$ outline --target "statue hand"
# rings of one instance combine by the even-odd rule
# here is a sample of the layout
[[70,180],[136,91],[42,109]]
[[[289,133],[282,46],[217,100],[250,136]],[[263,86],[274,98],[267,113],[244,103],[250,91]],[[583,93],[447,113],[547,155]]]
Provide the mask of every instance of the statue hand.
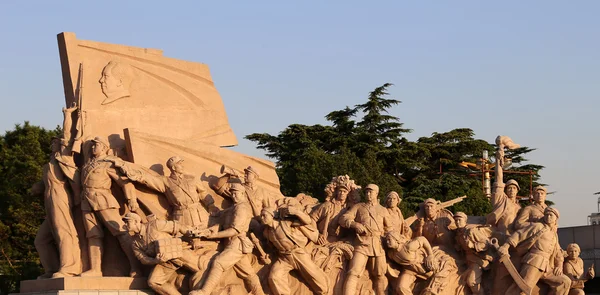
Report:
[[588,270],[587,274],[588,278],[593,279],[595,276],[595,271],[593,265],[589,267]]
[[562,267],[555,267],[553,271],[553,274],[556,276],[561,276],[563,272],[562,271]]
[[509,252],[508,251],[509,245],[507,244],[506,244],[502,245],[502,246],[498,248],[498,253],[502,254],[500,255],[503,256],[509,256]]
[[139,206],[136,199],[130,199],[128,202],[129,210],[132,211],[137,211],[139,208]]
[[366,227],[363,225],[359,223],[355,223],[355,227],[354,225],[356,232],[357,230],[357,233],[361,234],[365,234],[366,232]]
[[319,245],[323,245],[327,244],[327,237],[323,234],[319,234],[319,236],[317,242]]
[[164,255],[164,253],[161,253],[157,254],[156,258],[161,262],[167,262],[168,260]]

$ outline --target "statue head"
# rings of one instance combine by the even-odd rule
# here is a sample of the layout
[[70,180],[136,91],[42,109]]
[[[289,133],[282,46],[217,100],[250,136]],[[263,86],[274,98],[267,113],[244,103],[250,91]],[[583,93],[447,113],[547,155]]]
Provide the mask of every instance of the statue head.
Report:
[[578,258],[581,252],[579,245],[575,243],[570,243],[572,244],[569,244],[566,250],[567,254],[567,258],[572,260]]
[[407,238],[399,232],[397,231],[389,231],[385,236],[385,242],[387,247],[391,249],[399,249],[400,247],[408,242],[408,238]]
[[339,202],[346,203],[347,199],[350,194],[354,197],[359,194],[357,189],[361,186],[357,186],[354,182],[348,175],[341,175],[333,178],[329,184],[325,187],[326,200],[335,200]]
[[401,201],[402,200],[397,192],[393,191],[389,192],[384,199],[384,203],[387,208],[397,208]]
[[547,191],[545,187],[542,186],[538,186],[534,188],[533,199],[535,203],[540,204],[544,204],[546,199]]
[[368,184],[365,188],[365,194],[368,202],[374,203],[377,202],[378,198],[379,188],[376,184]]
[[141,231],[141,217],[137,214],[132,212],[128,212],[123,218],[125,222],[125,229],[130,232],[136,233],[140,233]]
[[232,185],[230,187],[231,197],[234,202],[235,203],[239,203],[244,202],[245,198],[244,194],[245,192],[245,188],[242,184],[235,182],[230,184]]
[[248,166],[248,167],[244,169],[245,174],[244,177],[244,181],[247,183],[255,183],[256,180],[259,179],[260,176],[256,169],[255,170],[252,166]]
[[545,223],[552,226],[556,226],[559,218],[560,216],[558,209],[550,207],[547,207],[544,211],[544,215],[543,219],[544,223]]
[[277,211],[273,208],[263,208],[261,212],[261,220],[264,225],[271,226],[273,225],[273,221],[275,216],[275,211]]
[[61,147],[61,143],[62,139],[58,137],[54,136],[56,137],[52,137],[51,142],[50,148],[52,153],[55,153],[60,152]]
[[104,139],[100,137],[95,137],[92,141],[93,145],[92,146],[92,154],[94,157],[98,157],[102,156],[107,155],[107,154],[109,150],[109,146],[108,142]]
[[519,185],[517,181],[513,179],[511,179],[507,181],[505,185],[505,192],[507,196],[511,199],[516,199],[518,192],[520,189]]
[[456,212],[453,217],[458,228],[462,228],[466,227],[467,223],[467,218],[468,218],[466,214],[462,212]]
[[432,219],[437,215],[438,209],[438,201],[432,198],[429,198],[424,201],[424,205],[425,215],[427,218]]
[[169,158],[166,163],[167,168],[172,172],[170,173],[176,173],[183,174],[184,172],[184,160],[182,159],[178,156],[174,156],[170,158]]
[[119,99],[130,96],[129,87],[133,79],[133,71],[130,65],[114,61],[110,61],[104,68],[102,72],[102,76],[99,81],[103,94],[107,97],[101,104],[108,104]]

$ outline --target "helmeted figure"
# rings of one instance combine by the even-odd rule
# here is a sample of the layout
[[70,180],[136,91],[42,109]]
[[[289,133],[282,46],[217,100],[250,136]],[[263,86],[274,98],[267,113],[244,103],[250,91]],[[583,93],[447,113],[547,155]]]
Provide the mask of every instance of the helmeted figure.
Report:
[[398,278],[393,287],[394,294],[409,295],[413,294],[413,289],[414,284],[418,279],[427,281],[427,286],[422,290],[421,294],[446,294],[444,292],[451,283],[450,280],[453,274],[457,279],[457,266],[455,260],[445,252],[436,247],[432,247],[428,240],[424,237],[420,236],[411,240],[402,235],[397,232],[389,232],[385,237],[385,242],[388,249],[388,256],[390,260],[400,265],[401,268],[398,274]]
[[288,295],[292,294],[290,289],[288,280],[291,270],[296,270],[310,287],[313,292],[320,295],[327,294],[329,289],[327,276],[324,271],[315,264],[310,255],[306,250],[308,243],[312,240],[316,241],[318,236],[318,232],[314,223],[308,214],[304,213],[300,207],[288,206],[279,209],[277,212],[271,208],[262,209],[261,218],[265,228],[263,236],[276,248],[278,256],[277,260],[273,263],[268,277],[272,292],[276,295]]
[[102,276],[101,266],[103,249],[103,227],[107,227],[111,234],[117,238],[130,263],[130,276],[137,277],[142,275],[139,262],[135,257],[132,250],[132,238],[124,229],[124,223],[119,212],[120,205],[111,191],[113,181],[122,188],[130,210],[135,211],[139,209],[135,187],[131,181],[118,171],[114,164],[116,157],[107,155],[110,146],[107,141],[99,137],[95,137],[92,141],[92,157],[82,168],[83,195],[81,205],[84,216],[84,224],[88,241],[90,257],[90,270],[83,272],[81,276]]
[[207,192],[207,190],[201,182],[193,176],[185,173],[184,160],[177,156],[173,156],[167,160],[166,165],[170,172],[169,177],[156,174],[149,171],[138,168],[135,164],[123,161],[116,162],[115,165],[120,168],[127,177],[134,181],[139,182],[148,187],[154,190],[165,194],[168,202],[172,209],[170,216],[172,219],[189,226],[199,229],[206,229],[209,225],[209,214],[218,212],[219,210],[214,204],[214,200]]
[[488,242],[492,236],[492,231],[489,225],[485,226],[472,224],[467,224],[467,215],[462,212],[457,212],[454,216],[455,222],[457,227],[455,236],[459,253],[465,256],[468,268],[465,273],[466,279],[466,283],[473,295],[483,295],[484,291],[481,284],[483,271],[489,269],[490,263],[494,260]]
[[434,246],[438,246],[449,249],[454,242],[454,233],[453,231],[456,227],[453,217],[453,214],[448,210],[443,208],[439,208],[439,204],[438,201],[432,198],[428,198],[423,202],[424,213],[423,217],[419,219],[414,232],[414,236],[423,236]]
[[[540,280],[549,285],[551,294],[562,295],[567,295],[572,281],[563,273],[563,264],[564,256],[559,244],[557,232],[557,221],[559,217],[559,212],[556,208],[547,207],[544,211],[544,216],[541,221],[532,223],[514,232],[498,250],[503,255],[508,255],[508,251],[509,247],[514,247],[526,253],[523,257],[521,262],[520,275],[530,287],[535,286]],[[507,295],[519,294],[520,290],[514,282],[506,292]]]
[[514,223],[515,230],[521,229],[526,227],[532,224],[532,223],[541,222],[544,216],[544,210],[548,207],[545,203],[547,192],[546,188],[542,186],[538,186],[534,188],[533,199],[534,203],[525,207],[521,209]]
[[229,188],[234,205],[225,211],[226,216],[223,226],[223,230],[209,229],[205,230],[204,236],[209,239],[225,239],[226,245],[223,251],[217,254],[208,273],[207,277],[200,290],[194,290],[189,293],[192,295],[210,295],[219,283],[224,272],[233,268],[238,276],[243,279],[249,288],[251,293],[255,295],[262,295],[264,294],[258,277],[251,264],[250,258],[247,254],[251,253],[254,247],[252,242],[247,235],[253,215],[251,205],[248,203],[244,186],[238,183],[232,183]]
[[356,236],[354,242],[354,254],[350,262],[349,269],[344,286],[344,294],[349,295],[356,294],[358,279],[369,263],[368,267],[376,294],[383,295],[387,286],[387,279],[385,276],[387,268],[386,254],[382,245],[382,237],[392,229],[392,222],[387,209],[380,205],[377,198],[379,187],[374,184],[370,184],[365,187],[368,202],[355,204],[340,218],[340,223],[343,227],[356,230]]
[[[125,215],[126,228],[134,234],[133,250],[136,257],[143,265],[154,266],[148,277],[148,285],[157,293],[163,295],[179,295],[180,293],[174,285],[167,283],[176,275],[177,269],[184,268],[194,274],[199,271],[198,264],[198,256],[188,249],[179,238],[175,238],[176,235],[193,235],[194,229],[176,221],[159,220],[152,215],[148,216],[148,223],[143,224],[139,215],[130,212]],[[173,252],[174,246],[178,248]]]

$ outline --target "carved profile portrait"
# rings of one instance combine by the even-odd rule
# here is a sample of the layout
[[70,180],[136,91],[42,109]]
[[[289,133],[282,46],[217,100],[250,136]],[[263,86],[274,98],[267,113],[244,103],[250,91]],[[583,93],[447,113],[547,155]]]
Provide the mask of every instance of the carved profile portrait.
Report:
[[111,61],[103,68],[102,75],[99,81],[103,94],[107,97],[103,100],[102,105],[109,104],[117,100],[128,97],[130,96],[129,87],[133,79],[133,70],[131,66],[127,64],[115,61]]

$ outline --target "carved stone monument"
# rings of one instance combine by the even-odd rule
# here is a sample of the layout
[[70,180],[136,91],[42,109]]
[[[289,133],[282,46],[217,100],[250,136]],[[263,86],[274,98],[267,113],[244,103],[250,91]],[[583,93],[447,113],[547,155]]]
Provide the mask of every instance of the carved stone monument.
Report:
[[472,218],[461,212],[452,213],[451,206],[463,200],[465,195],[443,203],[429,195],[415,215],[404,217],[398,207],[403,198],[396,192],[380,192],[377,184],[357,183],[347,175],[333,175],[330,184],[322,184],[327,197],[323,204],[304,194],[291,197],[281,195],[274,163],[223,148],[238,144],[207,65],[164,57],[161,50],[124,46],[77,39],[73,33],[60,33],[58,37],[65,93],[64,135],[53,140],[53,153],[44,169],[44,179],[33,187],[44,194],[47,215],[35,241],[45,272],[37,280],[21,281],[21,293],[26,294],[232,294],[332,295],[403,294],[447,295],[522,294],[583,295],[583,283],[594,275],[592,268],[585,273],[577,244],[570,245],[566,251],[560,248],[556,227],[559,211],[545,204],[546,188],[537,186],[533,203],[522,209],[516,198],[519,182],[503,179],[505,149],[519,148],[508,136],[496,138],[496,181],[491,201],[494,210],[484,218]]

